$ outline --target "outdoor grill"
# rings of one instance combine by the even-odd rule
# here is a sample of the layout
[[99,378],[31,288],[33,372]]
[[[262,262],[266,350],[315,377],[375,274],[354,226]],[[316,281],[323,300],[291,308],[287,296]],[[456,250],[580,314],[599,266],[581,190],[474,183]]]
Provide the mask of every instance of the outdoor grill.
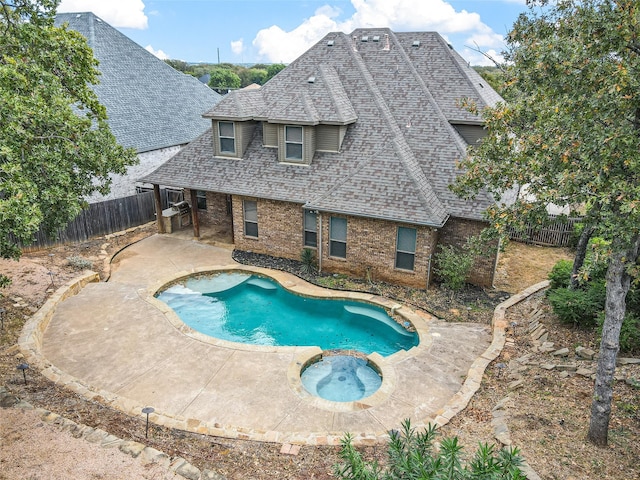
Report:
[[191,223],[191,208],[189,203],[185,201],[181,201],[174,204],[169,208],[162,211],[163,220],[166,233],[172,233],[173,230],[177,230]]

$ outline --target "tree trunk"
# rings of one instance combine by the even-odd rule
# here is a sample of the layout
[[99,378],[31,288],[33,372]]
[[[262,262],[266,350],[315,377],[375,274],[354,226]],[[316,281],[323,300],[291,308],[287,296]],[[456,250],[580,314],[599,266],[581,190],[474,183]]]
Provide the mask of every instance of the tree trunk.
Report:
[[569,288],[573,290],[577,289],[579,285],[578,276],[580,270],[583,266],[589,241],[595,229],[591,226],[585,225],[580,236],[577,246],[572,271]]
[[608,427],[610,419],[613,390],[613,385],[617,354],[619,349],[619,337],[626,309],[626,296],[629,290],[631,278],[627,271],[627,267],[637,261],[640,236],[633,239],[632,245],[624,245],[622,240],[618,238],[614,239],[606,277],[606,293],[605,314],[600,351],[597,367],[588,438],[595,445],[603,447],[607,445],[608,437]]

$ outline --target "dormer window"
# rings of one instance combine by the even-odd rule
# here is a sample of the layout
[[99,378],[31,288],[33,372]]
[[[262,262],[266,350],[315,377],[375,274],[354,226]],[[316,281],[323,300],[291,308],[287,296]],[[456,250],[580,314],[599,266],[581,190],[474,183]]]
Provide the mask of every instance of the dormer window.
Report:
[[225,154],[223,153],[231,154],[235,155],[236,151],[235,140],[235,132],[234,123],[232,122],[218,121],[219,134],[220,148],[220,153]]
[[285,126],[285,161],[303,162],[303,127],[299,126]]

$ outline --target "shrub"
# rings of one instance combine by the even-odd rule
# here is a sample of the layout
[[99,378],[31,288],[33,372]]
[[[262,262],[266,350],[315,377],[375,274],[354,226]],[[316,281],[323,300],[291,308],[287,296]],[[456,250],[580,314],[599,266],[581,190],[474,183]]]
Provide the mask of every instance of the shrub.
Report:
[[439,251],[435,255],[435,265],[434,270],[436,274],[441,280],[443,286],[454,291],[459,291],[464,287],[468,275],[474,261],[473,254],[468,250],[446,245],[439,245]]
[[301,270],[303,274],[313,274],[317,271],[317,267],[316,254],[312,249],[306,248],[301,251]]
[[89,269],[89,270],[93,268],[93,262],[80,256],[72,256],[67,258],[67,263],[71,266],[79,270],[85,270]]
[[341,442],[340,457],[344,463],[335,466],[334,473],[341,480],[416,479],[487,479],[524,480],[526,478],[519,468],[522,462],[517,448],[500,449],[497,453],[493,446],[481,444],[468,465],[462,465],[461,452],[463,447],[459,445],[457,437],[444,439],[437,451],[433,444],[436,434],[436,426],[430,425],[422,432],[417,432],[411,426],[409,420],[404,420],[401,432],[392,431],[388,451],[388,462],[384,469],[375,462],[366,462],[351,443],[351,437],[348,433]]
[[[619,338],[620,350],[622,352],[629,355],[635,355],[640,354],[640,316],[633,313],[627,313],[623,321]],[[601,335],[602,331],[602,326],[604,322],[604,312],[598,316],[598,334]]]
[[604,308],[606,294],[604,282],[593,282],[587,288],[571,290],[564,287],[549,291],[548,300],[552,307],[554,312],[563,323],[584,327],[591,327],[595,326],[597,317]]
[[548,275],[548,279],[550,280],[550,289],[552,290],[560,288],[565,288],[569,287],[570,283],[573,265],[573,262],[568,260],[559,260],[553,267],[551,271]]

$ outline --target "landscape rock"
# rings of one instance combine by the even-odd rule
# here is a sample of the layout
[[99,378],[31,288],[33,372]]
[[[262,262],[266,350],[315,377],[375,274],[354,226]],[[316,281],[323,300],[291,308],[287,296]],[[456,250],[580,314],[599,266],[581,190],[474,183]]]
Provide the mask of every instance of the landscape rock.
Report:
[[591,377],[595,372],[595,370],[582,367],[583,368],[578,368],[575,373],[582,376],[587,377]]
[[618,358],[617,360],[617,364],[620,365],[631,365],[640,364],[640,358]]
[[557,350],[552,353],[553,356],[557,356],[566,357],[568,356],[570,352],[568,348],[565,347]]
[[590,360],[594,359],[596,352],[593,350],[587,348],[581,347],[577,347],[575,350],[575,354],[580,358]]
[[187,462],[185,462],[176,469],[176,473],[189,480],[200,480],[200,476],[201,472],[198,468]]

